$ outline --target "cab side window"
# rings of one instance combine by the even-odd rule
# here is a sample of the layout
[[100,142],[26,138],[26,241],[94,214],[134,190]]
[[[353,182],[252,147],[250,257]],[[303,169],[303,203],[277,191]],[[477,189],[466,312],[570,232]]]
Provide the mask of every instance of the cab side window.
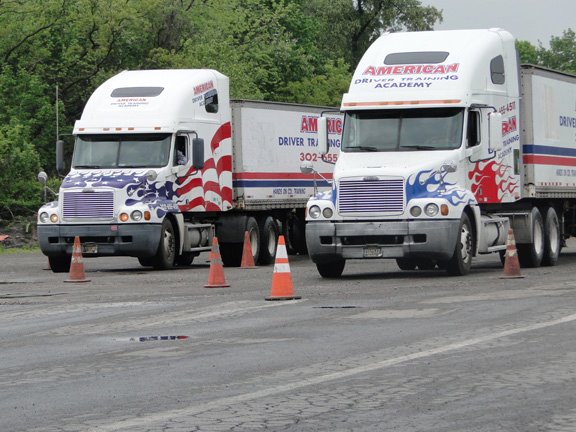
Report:
[[208,113],[217,113],[219,108],[218,103],[218,94],[216,89],[207,92],[204,97],[204,104],[205,108]]
[[176,137],[176,141],[174,159],[174,165],[185,165],[188,161],[187,141],[187,137],[182,135]]
[[467,136],[467,146],[472,147],[476,146],[481,143],[480,122],[480,113],[477,111],[470,111],[468,115]]

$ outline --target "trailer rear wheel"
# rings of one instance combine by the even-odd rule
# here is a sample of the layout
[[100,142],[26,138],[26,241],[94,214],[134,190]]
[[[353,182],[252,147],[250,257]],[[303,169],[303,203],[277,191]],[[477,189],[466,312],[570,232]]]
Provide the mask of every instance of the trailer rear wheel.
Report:
[[[223,242],[220,245],[220,252],[223,264],[226,267],[239,267],[241,264],[243,252],[243,243]],[[261,247],[260,244],[260,231],[257,221],[252,217],[248,217],[246,220],[245,232],[247,231],[250,238],[250,245],[251,245],[254,262],[258,262]],[[243,232],[242,238],[244,238],[244,234]]]
[[557,214],[553,207],[549,207],[546,212],[544,228],[544,253],[542,261],[542,265],[547,266],[553,266],[557,263],[561,248],[561,238],[559,222]]
[[317,269],[320,275],[324,278],[338,278],[342,275],[345,265],[346,260],[342,259],[340,260],[334,261],[326,263],[316,263]]
[[260,248],[259,252],[258,263],[262,265],[268,265],[274,262],[277,248],[279,233],[279,228],[275,218],[268,216],[260,219],[259,229],[260,227]]
[[464,213],[461,219],[459,231],[459,234],[454,253],[451,259],[447,261],[443,267],[445,267],[448,274],[456,276],[461,276],[466,275],[470,272],[472,261],[472,257],[474,240],[469,217]]
[[52,256],[48,256],[48,259],[51,270],[55,273],[62,273],[69,272],[71,263],[71,255],[64,254],[62,255]]
[[534,268],[539,267],[542,263],[545,247],[543,218],[538,208],[534,207],[532,210],[532,243],[517,244],[517,249],[519,261],[521,267]]
[[157,252],[152,261],[154,268],[163,270],[172,268],[174,265],[176,254],[176,239],[173,226],[170,220],[166,218],[163,222],[162,227],[160,241]]

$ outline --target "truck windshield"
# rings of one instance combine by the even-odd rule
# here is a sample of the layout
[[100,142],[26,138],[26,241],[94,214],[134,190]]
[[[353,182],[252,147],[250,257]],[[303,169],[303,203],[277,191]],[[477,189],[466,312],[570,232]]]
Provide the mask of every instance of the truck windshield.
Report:
[[344,125],[342,151],[347,152],[387,152],[426,150],[446,150],[458,148],[462,142],[462,137],[464,110],[460,108],[428,108],[426,109],[398,109],[357,111],[347,112]]
[[166,166],[169,161],[171,134],[121,134],[123,135],[80,135],[76,136],[72,166],[77,169],[88,168],[137,168],[160,167]]

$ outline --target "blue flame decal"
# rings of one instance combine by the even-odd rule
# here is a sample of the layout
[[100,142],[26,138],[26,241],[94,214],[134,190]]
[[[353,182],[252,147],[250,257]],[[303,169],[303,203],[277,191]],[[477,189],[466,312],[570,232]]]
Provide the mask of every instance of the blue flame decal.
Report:
[[406,196],[407,202],[416,198],[436,198],[440,197],[446,199],[454,206],[465,203],[470,202],[469,195],[466,190],[457,187],[456,183],[449,182],[446,178],[449,173],[442,169],[438,170],[424,170],[414,175],[410,176],[406,184]]

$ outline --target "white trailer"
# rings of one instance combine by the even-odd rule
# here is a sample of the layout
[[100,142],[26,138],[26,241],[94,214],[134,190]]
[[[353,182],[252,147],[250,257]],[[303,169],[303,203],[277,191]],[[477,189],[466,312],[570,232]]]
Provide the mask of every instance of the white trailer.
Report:
[[[253,255],[260,264],[273,263],[278,236],[283,228],[289,249],[298,252],[305,252],[304,211],[307,199],[315,193],[317,187],[326,187],[337,155],[322,156],[318,151],[316,135],[317,119],[325,107],[250,101],[229,101],[229,78],[214,70],[146,70],[123,72],[111,78],[94,91],[74,128],[75,144],[71,170],[62,182],[58,200],[41,207],[38,218],[38,233],[41,250],[48,256],[53,272],[68,272],[74,237],[79,235],[85,257],[124,255],[137,257],[142,265],[163,268],[190,264],[199,253],[210,249],[214,234],[218,237],[223,263],[228,266],[240,265],[245,231],[249,231]],[[342,118],[332,114],[330,139],[333,147],[339,147]],[[299,168],[305,161],[314,161],[319,172],[302,173]],[[57,166],[62,169],[62,141],[57,143]]]
[[[502,29],[386,33],[369,48],[359,63],[340,108],[345,114],[341,151],[334,172],[332,191],[311,198],[308,204],[306,236],[309,254],[323,277],[340,277],[347,259],[395,259],[402,270],[443,268],[453,275],[466,275],[476,254],[497,252],[503,256],[509,227],[513,228],[521,266],[555,265],[565,239],[576,234],[576,76],[533,66],[518,66],[514,37]],[[319,120],[320,148],[327,153],[324,120]]]

